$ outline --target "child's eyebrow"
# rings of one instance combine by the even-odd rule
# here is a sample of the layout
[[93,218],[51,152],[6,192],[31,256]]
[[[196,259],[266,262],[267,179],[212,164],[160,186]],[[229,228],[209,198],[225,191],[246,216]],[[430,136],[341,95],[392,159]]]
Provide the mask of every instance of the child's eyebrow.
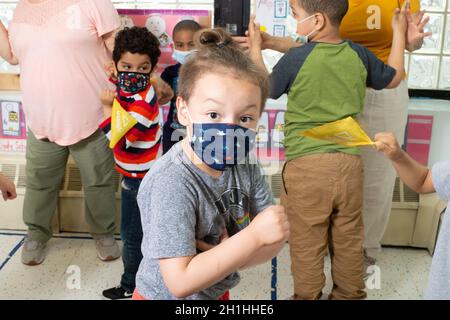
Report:
[[224,103],[219,101],[212,98],[209,98],[204,101],[205,102],[213,102],[220,105],[224,105]]
[[251,104],[253,105],[248,105],[244,107],[244,112],[248,111],[250,109],[256,109],[259,107],[255,104]]
[[[140,66],[148,64],[152,64],[150,63],[152,62],[147,61],[143,62],[139,64]],[[130,65],[132,65],[132,63],[124,61],[121,61],[121,64]]]

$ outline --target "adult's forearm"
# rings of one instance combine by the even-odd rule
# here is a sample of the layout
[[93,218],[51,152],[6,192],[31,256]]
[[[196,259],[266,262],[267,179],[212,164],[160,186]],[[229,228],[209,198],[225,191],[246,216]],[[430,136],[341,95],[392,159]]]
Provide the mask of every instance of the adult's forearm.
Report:
[[112,54],[115,44],[115,38],[118,31],[119,30],[115,30],[106,34],[102,37],[105,44],[105,46],[109,52],[110,53]]
[[267,69],[265,65],[261,50],[259,49],[252,48],[250,51],[250,57],[253,61],[256,64],[263,69],[267,71]]
[[388,88],[394,88],[398,86],[404,77],[404,54],[406,43],[405,35],[401,32],[396,30],[394,32],[392,49],[388,61],[388,65],[396,70],[396,74],[394,78]]
[[9,40],[8,30],[4,27],[3,23],[0,22],[0,56],[9,63],[13,65],[19,64],[16,58],[14,57]]
[[292,48],[301,46],[302,45],[296,42],[290,37],[277,37],[271,36],[265,43],[265,48],[267,49],[271,49],[280,52],[284,53],[288,51],[288,50]]
[[410,157],[406,152],[402,152],[401,156],[393,162],[395,168],[399,177],[407,186],[413,190],[418,193],[430,193],[435,191],[431,184],[430,186],[427,182],[428,175],[431,174],[430,170],[426,167],[420,164]]

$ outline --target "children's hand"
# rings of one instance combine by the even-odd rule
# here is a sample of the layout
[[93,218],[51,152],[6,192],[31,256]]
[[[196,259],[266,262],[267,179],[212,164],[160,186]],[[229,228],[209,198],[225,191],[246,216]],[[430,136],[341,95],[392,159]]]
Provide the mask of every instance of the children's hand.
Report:
[[260,244],[264,246],[276,244],[287,240],[289,236],[290,231],[290,227],[285,210],[284,206],[272,206],[259,213],[256,217],[249,225],[250,230],[254,235],[256,239]]
[[[246,31],[246,36],[244,37],[233,37],[233,40],[245,51],[249,51],[251,47],[251,44],[249,36],[249,31]],[[261,49],[269,49],[270,47],[269,43],[272,38],[272,36],[267,33],[263,31],[260,31],[262,43],[261,45]]]
[[387,157],[393,161],[396,161],[400,159],[403,155],[403,151],[400,146],[394,134],[390,133],[380,133],[375,136],[375,145],[378,151],[383,152]]
[[[250,49],[250,40],[248,36],[244,36],[246,37],[233,37],[233,41],[237,43],[241,48],[243,50],[246,52]],[[248,31],[247,30],[246,35],[248,35]]]
[[115,70],[114,63],[113,61],[110,61],[106,63],[105,62],[104,69],[108,77],[113,79],[116,80],[117,80],[114,73]]
[[111,90],[105,89],[107,90],[103,90],[100,95],[100,99],[103,106],[103,109],[105,117],[107,118],[111,117],[112,111],[112,107],[114,102],[115,96],[115,92]]
[[104,104],[103,109],[103,110],[105,118],[106,119],[110,118],[112,115],[112,107],[108,106],[105,106]]
[[16,190],[14,183],[10,181],[10,180],[0,173],[0,190],[2,194],[4,201],[11,200],[15,199],[17,197]]
[[111,90],[107,89],[105,90],[103,90],[100,95],[100,99],[103,106],[107,106],[112,107],[115,97],[115,92]]
[[174,93],[171,87],[163,80],[159,77],[155,77],[157,78],[152,78],[152,83],[154,86],[155,90],[158,100],[158,104],[160,105],[164,105],[170,102],[174,96]]
[[253,15],[250,18],[250,22],[248,28],[248,36],[250,49],[258,50],[262,50],[263,44],[263,39],[262,37],[260,28],[261,28],[260,24],[255,21],[256,17],[257,16]]
[[394,31],[400,32],[403,33],[401,34],[406,33],[408,25],[407,18],[407,8],[410,7],[410,0],[406,0],[403,5],[401,9],[396,8],[398,9],[395,10],[393,19],[392,24]]
[[[216,246],[207,243],[201,240],[197,240],[196,243],[196,247],[199,251],[204,252],[214,248]],[[224,242],[225,241],[230,238],[229,237],[227,232],[225,229],[225,231],[220,238],[220,243]]]

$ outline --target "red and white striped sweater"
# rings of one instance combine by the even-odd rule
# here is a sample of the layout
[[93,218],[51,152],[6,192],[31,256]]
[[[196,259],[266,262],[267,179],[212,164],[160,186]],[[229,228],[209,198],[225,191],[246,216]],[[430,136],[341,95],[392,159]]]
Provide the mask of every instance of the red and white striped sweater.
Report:
[[[160,118],[159,107],[153,86],[149,85],[147,89],[136,94],[132,94],[126,93],[120,90],[116,97],[121,105],[138,123],[127,132],[113,149],[116,165],[116,170],[123,175],[127,177],[142,179],[156,160],[162,153],[161,146],[162,132],[160,124]],[[111,133],[111,118],[109,118],[99,126],[110,140]]]

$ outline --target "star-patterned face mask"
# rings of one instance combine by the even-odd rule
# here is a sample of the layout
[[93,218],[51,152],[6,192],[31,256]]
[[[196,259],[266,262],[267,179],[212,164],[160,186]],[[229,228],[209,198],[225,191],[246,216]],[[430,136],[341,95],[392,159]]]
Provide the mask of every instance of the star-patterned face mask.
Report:
[[[245,163],[248,155],[255,145],[256,135],[256,131],[235,124],[221,123],[194,123],[191,119],[193,131],[190,144],[195,153],[203,162],[214,170],[223,171],[236,165]],[[191,118],[187,107],[189,118]]]

